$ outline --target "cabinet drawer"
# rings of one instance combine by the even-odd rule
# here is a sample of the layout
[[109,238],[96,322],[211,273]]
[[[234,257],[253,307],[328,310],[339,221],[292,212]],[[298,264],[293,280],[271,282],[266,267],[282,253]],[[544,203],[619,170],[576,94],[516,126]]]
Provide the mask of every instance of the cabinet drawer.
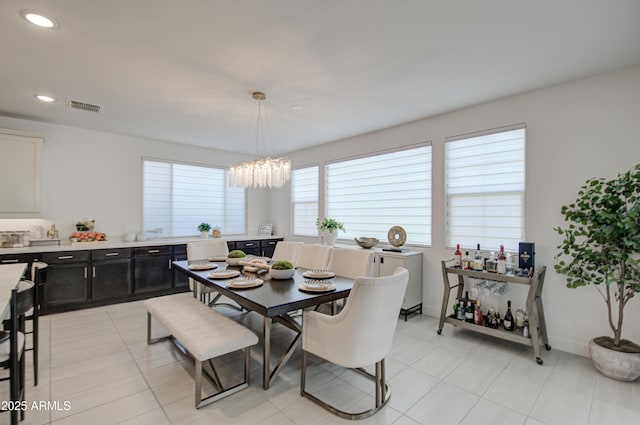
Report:
[[131,258],[131,250],[128,248],[122,248],[120,249],[112,249],[98,250],[92,251],[92,260],[105,260],[123,258]]
[[85,250],[83,251],[68,251],[45,253],[42,254],[42,260],[46,263],[51,264],[62,263],[81,262],[85,262],[89,261],[90,252]]
[[186,245],[176,245],[173,247],[173,251],[174,257],[179,257],[186,256],[187,252],[187,250]]
[[261,247],[265,248],[270,247],[275,247],[279,239],[270,239],[266,240],[262,240],[261,243]]
[[153,247],[135,248],[135,256],[159,255],[172,255],[172,246],[156,246],[158,247]]
[[236,249],[245,250],[243,249],[259,248],[260,246],[260,241],[258,240],[250,240],[248,241],[236,241]]

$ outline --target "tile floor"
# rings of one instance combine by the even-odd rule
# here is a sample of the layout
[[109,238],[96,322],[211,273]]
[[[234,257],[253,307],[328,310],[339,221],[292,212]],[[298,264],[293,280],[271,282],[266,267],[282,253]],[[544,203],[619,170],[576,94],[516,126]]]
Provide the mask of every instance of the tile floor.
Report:
[[[141,301],[42,317],[41,326],[41,382],[35,389],[29,372],[28,404],[24,425],[124,424],[128,425],[205,424],[316,425],[346,423],[299,396],[299,352],[294,355],[270,390],[262,390],[259,345],[252,352],[252,383],[249,389],[198,410],[194,409],[192,369],[166,342],[146,346],[146,314]],[[554,350],[544,353],[544,366],[537,365],[529,348],[445,326],[442,336],[436,335],[437,319],[424,316],[412,316],[407,323],[399,319],[393,348],[387,359],[387,377],[392,389],[391,401],[380,413],[356,423],[407,425],[423,424],[586,425],[637,425],[640,421],[640,382],[620,383],[601,376],[592,367],[588,359]],[[308,379],[309,388],[313,393],[354,411],[367,409],[372,400],[372,384],[357,374],[312,358]],[[241,373],[240,356],[234,354],[221,359],[222,379],[235,379]],[[259,331],[262,321],[255,313],[241,313],[219,306],[220,311]],[[274,351],[287,345],[292,331],[274,324],[273,341]],[[5,400],[7,383],[0,383],[1,400]],[[1,413],[0,425],[9,423],[9,414]]]

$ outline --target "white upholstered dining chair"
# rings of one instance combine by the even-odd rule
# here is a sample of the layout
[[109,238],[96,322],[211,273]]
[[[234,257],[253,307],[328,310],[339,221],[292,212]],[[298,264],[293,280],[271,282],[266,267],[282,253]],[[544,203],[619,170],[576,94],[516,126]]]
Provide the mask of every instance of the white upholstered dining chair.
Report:
[[371,277],[373,274],[373,261],[374,255],[372,251],[363,249],[333,248],[330,257],[327,269],[334,272],[338,276],[346,277],[352,279],[359,277]]
[[[226,241],[221,239],[210,239],[206,240],[187,243],[187,259],[189,262],[210,260],[214,258],[220,258],[227,257],[229,251],[228,246]],[[218,295],[212,303],[210,299],[211,293],[216,291],[206,286],[202,285],[190,278],[189,280],[191,289],[199,297],[201,301],[209,303],[212,305],[219,297]]]
[[297,256],[298,256],[299,249],[303,244],[303,242],[293,241],[280,241],[276,244],[272,259],[274,261],[283,260],[287,260],[296,265]]
[[302,244],[299,248],[295,266],[308,269],[327,269],[332,247],[327,245],[309,244]]
[[[339,314],[333,316],[314,311],[303,311],[301,386],[300,390],[301,396],[305,397],[329,411],[345,419],[361,419],[372,415],[381,409],[389,400],[390,390],[385,381],[385,357],[391,349],[399,313],[409,277],[407,269],[398,266],[393,275],[375,278],[360,277],[356,279],[345,306]],[[328,404],[305,390],[306,380],[307,357],[310,353],[334,364],[347,368],[351,368],[375,380],[375,407],[359,413],[348,413]],[[375,376],[362,369],[375,363]]]

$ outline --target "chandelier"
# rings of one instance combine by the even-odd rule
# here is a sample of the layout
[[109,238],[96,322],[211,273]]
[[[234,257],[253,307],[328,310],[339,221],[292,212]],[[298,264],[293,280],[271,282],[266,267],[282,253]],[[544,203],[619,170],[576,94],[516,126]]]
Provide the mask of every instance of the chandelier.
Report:
[[[271,158],[267,157],[237,164],[231,167],[229,171],[230,185],[235,187],[254,188],[281,188],[290,180],[291,164],[290,160],[286,158]],[[266,99],[266,95],[261,92],[256,92],[252,93],[252,98],[258,101],[258,111],[256,135],[256,157],[258,152],[260,136],[262,132],[261,122],[262,102]]]

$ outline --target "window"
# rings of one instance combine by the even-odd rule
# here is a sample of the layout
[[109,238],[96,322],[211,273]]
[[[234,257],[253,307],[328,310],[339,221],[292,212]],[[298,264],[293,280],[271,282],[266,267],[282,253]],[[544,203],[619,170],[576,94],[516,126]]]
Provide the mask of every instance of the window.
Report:
[[229,187],[227,173],[224,169],[144,159],[143,164],[143,224],[145,229],[163,227],[163,236],[185,236],[198,234],[197,227],[201,222],[207,222],[213,226],[220,226],[224,234],[246,234],[246,220],[245,189]]
[[399,225],[407,231],[407,244],[431,245],[431,144],[422,146],[333,163],[326,166],[326,216],[345,223],[346,233],[339,232],[339,237],[351,238],[361,236],[374,237],[387,242],[387,232],[392,226]]
[[445,144],[446,190],[446,246],[451,248],[458,244],[465,247],[474,247],[480,242],[482,248],[498,250],[501,244],[508,250],[518,250],[518,241],[524,240],[525,143],[525,125],[518,126],[491,132],[447,139]]
[[318,216],[318,178],[319,166],[313,166],[305,168],[292,170],[291,185],[291,195],[293,226],[293,234],[301,236],[318,236],[318,231],[315,223]]

